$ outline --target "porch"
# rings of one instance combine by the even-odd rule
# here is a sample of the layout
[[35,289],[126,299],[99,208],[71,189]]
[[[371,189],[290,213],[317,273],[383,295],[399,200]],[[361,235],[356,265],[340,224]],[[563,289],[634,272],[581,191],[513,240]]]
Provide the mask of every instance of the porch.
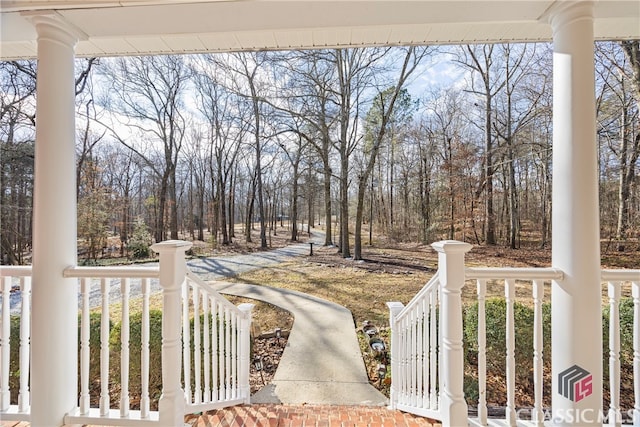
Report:
[[[76,267],[75,125],[74,116],[74,56],[98,56],[209,52],[268,49],[295,49],[407,44],[429,44],[516,41],[554,41],[553,253],[552,272],[516,274],[520,278],[537,280],[550,280],[555,328],[552,334],[552,389],[553,422],[560,425],[602,424],[602,420],[585,420],[560,416],[572,412],[596,414],[602,410],[603,376],[601,349],[601,279],[632,283],[636,327],[638,323],[638,271],[608,277],[600,271],[593,49],[594,39],[640,39],[640,12],[635,1],[437,2],[371,2],[364,9],[361,2],[239,2],[179,1],[89,2],[57,1],[3,1],[1,59],[35,58],[39,60],[35,168],[33,268],[26,271],[2,268],[4,292],[9,277],[18,277],[24,294],[33,296],[22,313],[19,399],[15,409],[9,404],[7,343],[3,339],[1,417],[29,419],[35,427],[90,422],[87,416],[96,412],[87,402],[88,378],[78,386],[77,315],[77,283],[105,283],[106,279],[120,280],[123,295],[128,292],[130,279],[141,279],[136,285],[143,289],[147,280],[158,279],[164,288],[162,382],[164,391],[158,414],[143,407],[137,415],[128,409],[127,393],[122,393],[119,412],[110,415],[109,395],[103,395],[98,416],[124,423],[138,415],[140,425],[182,425],[185,412],[213,409],[223,400],[230,404],[248,403],[244,369],[249,364],[246,338],[248,311],[230,307],[197,281],[185,281],[184,261],[176,253],[182,244],[174,242],[173,255],[164,253],[166,272],[87,271]],[[431,334],[443,350],[428,360],[440,362],[428,382],[414,374],[416,354],[410,351],[419,341],[407,340],[406,354],[393,356],[396,373],[403,365],[412,375],[402,377],[407,388],[395,388],[391,405],[413,407],[428,401],[444,425],[459,426],[467,423],[467,409],[462,392],[462,351],[460,289],[467,278],[488,279],[484,272],[464,270],[464,245],[450,255],[444,254],[438,279],[423,294],[439,302],[440,334]],[[213,389],[195,383],[206,376],[204,356],[191,385],[191,365],[185,366],[186,380],[175,367],[192,361],[182,353],[181,341],[199,347],[200,333],[191,336],[187,313],[200,306],[205,320],[211,317],[213,305],[225,320],[218,327],[229,328],[234,318],[236,327],[219,345],[229,349],[229,360],[219,361],[215,372],[229,374]],[[640,369],[636,328],[634,345],[635,423],[639,426],[638,379]],[[577,395],[568,393],[561,380],[574,365],[588,373],[568,378]],[[414,321],[402,326],[410,338],[418,327],[425,334],[424,313],[430,313],[422,302],[422,327]],[[81,345],[80,372],[86,377],[89,346]],[[395,306],[399,320],[417,318],[413,311]],[[88,344],[89,316],[83,312],[82,341]],[[435,385],[437,394],[418,393],[417,383]],[[620,288],[614,285],[610,305],[615,313]],[[8,325],[5,299],[3,303],[3,337],[8,336]],[[515,366],[509,349],[507,377],[512,379]],[[610,365],[614,373],[618,364],[614,339]],[[130,353],[123,345],[120,362],[127,367]],[[491,278],[499,278],[516,279],[505,272],[492,272]],[[507,409],[507,421],[512,423],[515,409],[511,403]],[[184,298],[184,283],[189,283],[190,298]],[[515,391],[508,379],[509,402]],[[510,341],[515,337],[510,325],[506,333]],[[618,416],[614,398],[610,414]],[[202,294],[208,300],[216,303],[201,304]],[[511,285],[505,284],[509,301]],[[450,244],[440,245],[444,253]]]
[[[202,415],[190,415],[185,418],[185,425],[196,427],[227,427],[231,426],[264,427],[416,427],[437,427],[441,424],[431,422],[425,418],[380,407],[314,405],[290,405],[254,404],[249,406],[238,406],[212,411]],[[29,422],[2,422],[2,427],[29,427]],[[91,424],[89,427],[102,427]]]
[[[389,409],[378,406],[275,406],[251,405],[248,393],[250,304],[235,307],[185,267],[184,251],[190,246],[185,242],[166,242],[153,247],[162,254],[159,267],[95,268],[66,268],[65,276],[76,278],[80,296],[80,365],[74,376],[80,379],[79,387],[69,378],[77,398],[76,408],[65,415],[65,424],[116,425],[182,425],[183,420],[204,425],[225,425],[231,418],[278,425],[359,425],[373,425],[380,420],[386,425],[543,425],[555,417],[581,412],[552,413],[549,406],[550,374],[548,349],[549,335],[543,312],[551,282],[563,283],[563,271],[551,268],[466,268],[463,255],[471,246],[463,242],[445,241],[432,245],[439,254],[438,272],[406,306],[389,302],[391,334],[391,393]],[[577,388],[566,388],[562,393],[577,402],[593,394],[608,395],[607,405],[577,420],[579,424],[637,425],[640,420],[640,270],[602,270],[601,276],[607,296],[603,302],[609,306],[607,378],[600,390],[594,390],[590,371],[575,380],[589,380]],[[31,267],[1,267],[2,284],[0,412],[4,426],[26,426],[31,418],[29,362],[34,356],[29,341]],[[497,385],[487,383],[487,348],[503,345],[505,395],[500,414],[488,411],[495,402],[487,401],[488,389]],[[464,362],[463,317],[462,286],[472,286],[477,292],[477,333],[471,332],[478,347],[466,350],[478,355],[476,367]],[[152,318],[148,300],[159,288],[162,293],[162,367],[149,349]],[[503,344],[486,337],[491,336],[486,307],[490,296],[502,298],[505,304]],[[528,360],[515,345],[516,338],[531,342],[530,357],[534,393],[523,397],[517,374]],[[516,300],[531,299],[534,313],[531,337],[516,328]],[[20,331],[18,339],[9,340],[11,287],[20,287]],[[623,298],[632,300],[632,344],[622,347],[620,306]],[[162,397],[150,395],[150,377],[161,372]],[[477,385],[464,387],[464,372],[477,371]],[[115,311],[124,327],[115,330],[117,343],[108,318]],[[621,377],[622,363],[633,366],[632,378]],[[107,385],[119,380],[120,392],[114,395]],[[99,322],[90,312],[99,301]],[[551,333],[563,333],[562,325],[552,324]],[[535,403],[527,408],[518,401],[525,397]],[[135,311],[142,311],[137,326],[132,326]],[[479,397],[471,405],[466,404],[470,393]],[[632,390],[622,388],[622,380],[632,383]],[[111,367],[118,367],[119,376],[114,379]],[[597,337],[587,330],[589,340]],[[502,287],[504,295],[494,291]],[[78,334],[76,327],[68,335]]]

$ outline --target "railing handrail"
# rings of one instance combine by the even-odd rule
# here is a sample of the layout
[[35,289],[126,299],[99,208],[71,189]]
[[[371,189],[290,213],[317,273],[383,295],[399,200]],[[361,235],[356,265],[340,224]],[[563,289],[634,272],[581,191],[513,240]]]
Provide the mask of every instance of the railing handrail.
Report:
[[503,279],[526,280],[562,280],[564,276],[564,272],[560,269],[549,267],[466,267],[465,270],[465,276],[467,280],[488,279]]
[[631,270],[613,269],[601,269],[601,281],[632,281],[636,282],[640,281],[640,269]]
[[6,277],[10,276],[15,277],[26,277],[32,275],[32,265],[20,266],[12,266],[0,265],[0,277]]
[[394,319],[398,322],[407,315],[407,313],[411,312],[416,304],[427,294],[431,291],[434,286],[439,286],[439,272],[436,272],[431,278],[411,300],[403,308]]
[[246,313],[241,311],[237,306],[233,304],[207,283],[196,274],[187,267],[186,277],[196,283],[200,289],[204,290],[207,293],[214,296],[224,307],[228,308],[243,318],[247,316]]
[[85,267],[71,266],[64,269],[63,276],[66,278],[120,278],[124,277],[131,278],[159,278],[160,274],[159,266],[149,267],[113,266],[99,266]]

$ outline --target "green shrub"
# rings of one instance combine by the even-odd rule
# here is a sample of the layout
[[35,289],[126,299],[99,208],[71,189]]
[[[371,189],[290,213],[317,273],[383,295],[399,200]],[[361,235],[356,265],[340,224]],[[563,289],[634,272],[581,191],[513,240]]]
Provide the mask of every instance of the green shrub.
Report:
[[[515,375],[516,386],[524,395],[533,390],[533,337],[534,309],[518,302],[514,302],[515,349],[514,353],[516,366]],[[486,300],[485,305],[486,340],[486,361],[488,377],[499,376],[505,377],[506,373],[506,301],[502,298],[491,298]],[[472,389],[477,388],[478,316],[478,302],[465,309],[464,324],[464,338],[465,357],[468,368],[465,383],[466,394],[470,403],[477,403],[477,392]],[[543,352],[545,367],[550,369],[551,349],[551,309],[550,304],[543,304]],[[507,401],[503,400],[493,403],[503,404]]]
[[147,228],[146,224],[139,218],[136,222],[135,227],[130,240],[128,243],[127,247],[134,259],[139,259],[148,258],[150,255],[150,246],[152,243],[152,237]]
[[[620,357],[621,364],[633,363],[633,332],[634,322],[633,324],[634,312],[633,299],[629,297],[623,297],[620,301],[619,311],[620,315],[620,346],[621,350]],[[608,364],[609,346],[609,328],[610,306],[606,305],[603,309],[602,315],[603,327],[603,352],[605,365]]]
[[[89,342],[90,352],[89,350],[90,358],[89,381],[90,393],[100,393],[100,372],[101,350],[101,319],[102,317],[100,312],[91,312],[89,316],[89,325],[90,335]],[[81,353],[82,349],[81,342],[81,315],[79,316],[78,325],[79,328],[78,333],[78,362],[80,367],[81,359]],[[112,327],[112,322],[109,320],[109,331]]]
[[[633,326],[634,310],[633,299],[629,297],[623,297],[620,301],[619,311],[620,315],[620,365],[621,391],[620,395],[623,408],[633,408]],[[602,310],[603,333],[603,375],[605,391],[604,402],[606,407],[609,402],[609,380],[610,376],[609,371],[609,328],[610,306],[606,305]]]
[[11,404],[17,404],[18,400],[18,395],[20,380],[19,355],[20,339],[20,316],[15,315],[10,317],[10,357],[9,378],[10,398]]
[[[156,406],[162,390],[162,364],[161,360],[162,346],[162,310],[150,310],[149,337],[149,393],[152,403],[152,409]],[[132,313],[130,317],[129,355],[129,393],[133,404],[141,396],[141,373],[142,313]],[[111,358],[110,371],[111,382],[119,387],[121,371],[120,361],[122,324],[118,321],[111,330],[110,341]]]

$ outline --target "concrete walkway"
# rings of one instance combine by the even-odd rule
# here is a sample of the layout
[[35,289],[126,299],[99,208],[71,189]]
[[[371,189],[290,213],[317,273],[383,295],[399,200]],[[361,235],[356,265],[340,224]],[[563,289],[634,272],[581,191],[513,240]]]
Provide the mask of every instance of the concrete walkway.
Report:
[[[301,256],[308,256],[310,251],[309,243],[300,243],[269,251],[233,256],[188,261],[189,268],[203,279],[210,282],[216,290],[224,294],[240,296],[263,301],[280,307],[294,314],[294,322],[286,347],[271,383],[252,396],[252,403],[283,404],[360,405],[388,405],[388,399],[369,383],[364,363],[357,339],[355,327],[351,312],[343,306],[310,295],[288,290],[255,285],[231,283],[220,281],[237,274],[280,263]],[[324,233],[315,231],[311,240],[316,245],[323,245]]]
[[[204,280],[209,281],[222,279],[235,276],[242,273],[278,264],[300,256],[308,256],[311,250],[309,243],[295,243],[288,246],[264,251],[259,251],[245,254],[195,259],[188,260],[187,264],[190,269]],[[324,233],[315,232],[311,240],[315,245],[321,245],[324,240]]]
[[251,399],[252,403],[348,405],[388,405],[388,399],[369,383],[361,352],[358,344],[355,327],[351,312],[343,306],[310,295],[288,290],[255,285],[220,282],[212,282],[213,287],[221,293],[251,298],[267,302],[291,312],[294,316],[294,322],[286,347],[271,383],[253,395]]

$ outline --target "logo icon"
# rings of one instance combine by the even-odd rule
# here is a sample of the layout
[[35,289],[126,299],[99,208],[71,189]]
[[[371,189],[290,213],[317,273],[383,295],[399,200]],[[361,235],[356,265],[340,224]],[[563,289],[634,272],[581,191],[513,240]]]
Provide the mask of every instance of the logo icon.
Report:
[[587,371],[577,365],[573,365],[573,366],[561,372],[558,376],[558,390],[561,395],[574,402],[578,402],[592,394],[593,390],[592,379],[592,375]]

